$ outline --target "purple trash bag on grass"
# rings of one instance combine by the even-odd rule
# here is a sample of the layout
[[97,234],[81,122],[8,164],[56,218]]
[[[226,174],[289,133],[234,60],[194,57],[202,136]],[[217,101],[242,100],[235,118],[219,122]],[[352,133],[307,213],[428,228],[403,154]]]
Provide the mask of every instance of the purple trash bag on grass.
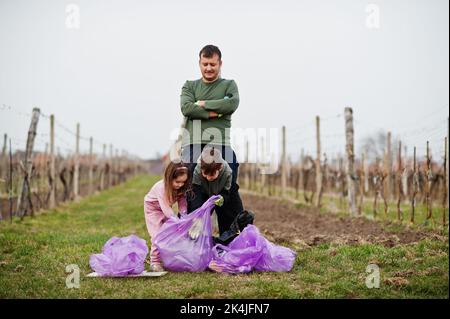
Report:
[[255,229],[257,233],[262,239],[264,241],[262,255],[253,269],[259,271],[288,272],[293,268],[295,261],[297,255],[296,252],[289,248],[273,244],[261,235],[256,227],[252,225]]
[[255,236],[253,232],[249,230],[249,225],[227,246],[218,244],[213,247],[213,261],[217,267],[221,272],[232,273],[246,273],[251,271],[263,254],[263,242],[259,236]]
[[[211,215],[211,211],[215,206],[214,200],[218,200],[220,196],[216,195],[211,197],[198,209],[187,215],[182,215],[180,219],[174,216],[170,218],[163,224],[153,240],[153,243],[157,248],[159,252],[165,269],[172,271],[181,272],[185,271],[190,272],[198,272],[203,271],[207,268],[212,256],[212,249],[213,243],[212,238]],[[201,221],[201,227],[200,236],[195,240],[191,239],[189,235],[189,231],[195,220]]]
[[89,261],[91,268],[101,276],[122,276],[138,274],[142,273],[145,269],[144,264],[145,259],[148,253],[148,247],[146,241],[135,235],[131,235],[126,237],[113,237],[106,242],[102,249],[102,254],[94,254],[90,256],[90,261]]
[[214,268],[218,269],[222,272],[234,274],[239,273],[246,273],[253,270],[264,271],[286,272],[291,270],[295,262],[296,254],[293,250],[285,247],[275,245],[262,236],[256,226],[249,225],[227,246],[219,244],[213,247],[213,254],[212,263],[214,263]]

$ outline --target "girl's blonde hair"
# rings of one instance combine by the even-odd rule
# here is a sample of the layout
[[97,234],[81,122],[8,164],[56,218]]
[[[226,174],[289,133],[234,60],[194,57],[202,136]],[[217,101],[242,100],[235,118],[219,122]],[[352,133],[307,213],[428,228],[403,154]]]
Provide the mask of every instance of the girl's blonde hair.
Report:
[[[178,160],[179,161],[170,161],[168,165],[166,166],[164,174],[164,180],[165,196],[169,203],[173,203],[179,196],[183,195],[192,191],[191,182],[192,179],[190,171],[186,165],[182,161]],[[187,175],[187,179],[183,187],[176,191],[172,188],[173,181],[177,178],[184,175]]]

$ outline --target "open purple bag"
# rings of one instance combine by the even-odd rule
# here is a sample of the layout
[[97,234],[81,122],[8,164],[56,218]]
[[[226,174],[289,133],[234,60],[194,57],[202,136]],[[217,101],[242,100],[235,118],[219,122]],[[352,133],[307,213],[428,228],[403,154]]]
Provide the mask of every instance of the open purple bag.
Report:
[[144,262],[148,252],[148,247],[146,241],[135,235],[131,235],[126,237],[113,237],[106,242],[102,249],[102,254],[92,254],[89,261],[91,268],[101,276],[123,276],[142,273],[144,270]]
[[[215,205],[214,201],[221,197],[217,195],[210,197],[200,208],[187,215],[182,215],[181,219],[174,216],[168,219],[161,227],[159,231],[153,240],[153,243],[159,251],[165,269],[177,272],[187,271],[190,272],[198,272],[203,271],[207,268],[212,256],[212,249],[213,243],[212,239],[211,216],[211,211]],[[194,221],[199,219],[202,221],[201,234],[196,240],[192,240],[189,236],[189,231]]]
[[256,226],[249,225],[227,246],[219,244],[213,247],[213,256],[212,261],[215,265],[215,269],[221,269],[221,272],[236,274],[237,273],[246,273],[253,270],[262,271],[286,272],[291,270],[295,262],[296,254],[293,250],[285,247],[275,245],[262,236]]

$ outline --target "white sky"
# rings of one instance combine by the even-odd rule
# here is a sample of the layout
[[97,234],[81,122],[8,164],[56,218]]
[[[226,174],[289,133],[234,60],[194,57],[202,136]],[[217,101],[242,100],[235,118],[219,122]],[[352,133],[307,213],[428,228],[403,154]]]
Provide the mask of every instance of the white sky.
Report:
[[[24,148],[31,108],[37,105],[45,115],[54,114],[58,122],[73,131],[77,122],[81,122],[81,134],[145,158],[154,157],[157,152],[165,153],[170,145],[170,132],[181,124],[182,118],[179,105],[181,87],[185,80],[199,78],[198,51],[206,44],[217,44],[223,53],[222,77],[236,80],[240,91],[241,103],[231,122],[234,128],[287,128],[288,152],[295,158],[303,147],[309,153],[315,153],[313,117],[322,116],[323,151],[331,155],[344,149],[344,106],[352,106],[354,111],[356,141],[380,128],[392,131],[411,147],[415,144],[423,154],[427,137],[438,155],[447,129],[449,94],[449,6],[447,0],[405,0],[371,1],[352,0],[266,1],[213,0],[205,1],[86,1],[34,1],[0,0],[0,135],[6,133],[13,138],[14,148]],[[75,3],[80,9],[80,29],[67,28],[66,5]],[[72,136],[57,125],[57,145],[63,153],[73,149],[75,141]],[[371,12],[365,12],[368,4],[377,4],[379,9],[379,29],[368,28],[366,21]],[[48,137],[49,121],[42,117],[38,129],[37,149],[43,149]],[[88,151],[88,141],[82,141],[82,151]],[[102,153],[102,146],[97,142],[95,152]],[[236,144],[236,150],[242,156],[242,150]]]

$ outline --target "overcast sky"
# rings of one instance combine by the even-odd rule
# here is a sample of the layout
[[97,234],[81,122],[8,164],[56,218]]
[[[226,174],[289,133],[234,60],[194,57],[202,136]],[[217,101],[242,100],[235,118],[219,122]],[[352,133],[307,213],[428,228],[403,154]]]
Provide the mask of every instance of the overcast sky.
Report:
[[[167,151],[171,143],[170,134],[182,121],[179,103],[181,88],[186,79],[199,79],[198,52],[205,44],[216,44],[223,52],[222,77],[235,80],[239,88],[241,101],[232,121],[233,128],[279,128],[284,124],[287,128],[288,152],[296,157],[302,147],[307,152],[314,153],[314,116],[322,116],[323,151],[331,155],[344,150],[344,107],[349,106],[354,110],[356,142],[380,128],[392,131],[410,146],[417,145],[422,153],[428,137],[434,150],[439,151],[447,129],[449,94],[449,9],[447,0],[405,0],[371,1],[352,0],[266,1],[215,0],[203,1],[128,1],[109,0],[63,1],[34,1],[0,0],[0,135],[6,133],[13,138],[13,148],[24,148],[31,110],[36,105],[45,115],[54,114],[59,124],[56,129],[57,145],[63,153],[73,149],[75,140],[62,126],[74,131],[77,122],[81,122],[81,135],[96,138],[95,151],[101,153],[103,142],[145,158]],[[37,149],[43,149],[48,137],[49,123],[42,117],[38,127]],[[82,140],[81,151],[87,151],[89,142]]]

